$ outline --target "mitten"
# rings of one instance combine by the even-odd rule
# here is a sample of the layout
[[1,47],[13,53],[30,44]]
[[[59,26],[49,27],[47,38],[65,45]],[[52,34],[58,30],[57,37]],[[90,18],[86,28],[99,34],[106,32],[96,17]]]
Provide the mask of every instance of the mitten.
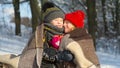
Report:
[[72,61],[74,57],[73,56],[71,52],[67,50],[63,50],[65,51],[60,51],[56,54],[55,58],[56,56],[56,62],[61,62],[66,61],[67,62]]

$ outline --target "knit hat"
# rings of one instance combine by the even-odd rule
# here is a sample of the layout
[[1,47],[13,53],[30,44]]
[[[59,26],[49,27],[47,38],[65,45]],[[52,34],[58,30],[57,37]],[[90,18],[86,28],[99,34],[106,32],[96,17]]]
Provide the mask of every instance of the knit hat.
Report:
[[59,9],[56,7],[51,7],[53,8],[49,8],[44,12],[43,16],[43,20],[45,23],[49,23],[51,21],[56,18],[64,18],[64,12],[63,12]]
[[84,26],[84,20],[85,16],[84,12],[80,10],[76,10],[76,11],[69,13],[65,14],[65,19],[63,20],[67,20],[70,21],[74,26],[75,24],[75,27],[79,28],[83,28]]

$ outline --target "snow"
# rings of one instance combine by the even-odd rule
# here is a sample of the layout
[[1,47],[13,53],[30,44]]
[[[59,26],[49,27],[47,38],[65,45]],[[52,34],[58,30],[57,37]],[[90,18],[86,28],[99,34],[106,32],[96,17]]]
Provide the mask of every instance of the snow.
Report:
[[119,68],[120,66],[120,61],[118,60],[120,60],[119,56],[120,57],[119,55],[113,55],[106,53],[100,52],[96,52],[100,62],[101,66],[101,68]]
[[10,53],[16,54],[20,54],[25,46],[27,41],[28,40],[20,37],[14,36],[12,36],[0,35],[0,51]]
[[[32,29],[28,27],[26,27],[23,25],[21,25],[21,30],[22,34],[21,38],[20,36],[15,36],[15,24],[10,22],[10,21],[14,15],[13,6],[10,4],[6,5],[8,4],[4,5],[0,4],[0,7],[3,7],[1,8],[0,9],[0,16],[1,14],[0,19],[0,54],[10,53],[13,54],[20,54],[27,43],[29,38],[32,31],[31,31]],[[30,9],[28,3],[28,2],[24,4],[21,4],[20,7],[21,17],[26,17],[30,18],[31,14],[30,10],[29,12]]]
[[[15,55],[21,54],[22,51],[27,44],[28,41],[31,33],[31,28],[26,28],[26,27],[22,25],[21,28],[22,26],[21,30],[22,28],[22,36],[20,37],[21,36],[16,36],[14,32],[16,30],[14,29],[15,27],[14,23],[10,23],[10,16],[14,15],[13,14],[13,12],[12,8],[8,7],[10,8],[8,12],[8,8],[5,9],[4,7],[4,11],[0,8],[0,12],[2,12],[2,11],[6,14],[0,13],[1,16],[0,17],[0,55],[7,54],[17,54]],[[116,51],[116,46],[119,41],[117,41],[115,37],[115,39],[108,39],[104,37],[100,38],[97,42],[98,43],[99,41],[99,44],[97,44],[97,51],[96,53],[99,59],[101,66],[101,68],[119,68],[120,66],[120,61],[118,60],[120,60],[119,56],[120,58],[120,55],[119,55],[115,53],[112,52]],[[23,17],[28,16],[30,18],[31,16],[29,10],[28,12],[29,8],[26,13],[25,11],[24,13],[23,9],[24,11],[27,7],[28,8],[28,6],[24,5],[22,6],[26,6],[26,7],[20,9],[21,13],[22,12],[21,15]],[[104,50],[103,48],[105,45],[109,45],[110,46],[106,49],[108,50]],[[5,19],[5,22],[1,22],[2,19]],[[2,18],[2,16],[5,16],[5,18]],[[117,38],[120,39],[120,36]],[[2,6],[0,4],[0,7]],[[6,13],[7,10],[7,15]],[[113,45],[115,46],[112,46]]]
[[[14,36],[10,37],[12,36],[0,35],[0,55],[7,54],[14,54],[18,55],[16,54],[21,54],[22,51],[26,44],[28,40],[28,39],[20,37]],[[96,52],[100,62],[101,66],[101,68],[119,68],[120,66],[120,60],[119,62],[120,58],[119,59],[120,56],[118,55],[112,55],[107,53],[99,52],[98,51]]]
[[[0,33],[0,55],[7,54],[15,54],[16,55],[21,54],[22,51],[26,44],[27,44],[28,38],[20,37],[16,36],[12,36],[2,35]],[[119,59],[120,56],[120,55],[114,55],[110,54],[103,52],[105,53],[97,51],[96,53],[99,59],[101,66],[101,68],[119,68],[120,66],[120,60],[119,62],[120,58]],[[5,32],[4,34],[6,34]]]

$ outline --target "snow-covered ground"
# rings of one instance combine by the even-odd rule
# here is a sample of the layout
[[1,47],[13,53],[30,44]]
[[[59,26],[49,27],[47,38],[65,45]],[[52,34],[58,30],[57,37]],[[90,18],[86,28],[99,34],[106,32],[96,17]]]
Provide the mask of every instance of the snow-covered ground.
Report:
[[[27,39],[21,38],[22,37],[12,36],[0,35],[0,52],[1,52],[4,53],[2,54],[7,53],[20,54],[23,49],[25,46],[27,42]],[[1,54],[2,53],[0,53],[0,54]]]
[[[7,54],[16,54],[16,55],[21,53],[26,44],[27,44],[28,38],[25,38],[16,36],[12,36],[2,35],[0,33],[0,55]],[[119,59],[120,56],[118,55],[114,55],[101,52],[97,52],[99,51],[95,52],[97,53],[99,60],[101,64],[101,68],[119,68],[120,66],[120,60],[119,62],[120,58]]]
[[[16,54],[16,55],[21,53],[23,49],[27,43],[28,39],[15,36],[11,37],[11,36],[0,35],[0,55],[7,54]],[[114,55],[101,52],[96,52],[98,56],[101,66],[101,68],[119,68],[120,66],[120,61],[118,60],[120,60],[119,56],[120,57],[119,55]]]
[[105,53],[101,52],[96,52],[98,56],[101,66],[101,68],[120,68],[120,62],[119,59],[120,61],[120,56],[118,54],[117,56],[115,55]]

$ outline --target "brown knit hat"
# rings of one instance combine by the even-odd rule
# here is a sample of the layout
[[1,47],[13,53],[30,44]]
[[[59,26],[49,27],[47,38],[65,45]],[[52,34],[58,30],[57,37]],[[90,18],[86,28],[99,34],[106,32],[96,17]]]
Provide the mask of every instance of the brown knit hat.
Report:
[[48,23],[54,19],[57,18],[64,18],[64,12],[56,7],[51,7],[53,8],[49,8],[44,12],[43,17],[43,19],[44,23]]

